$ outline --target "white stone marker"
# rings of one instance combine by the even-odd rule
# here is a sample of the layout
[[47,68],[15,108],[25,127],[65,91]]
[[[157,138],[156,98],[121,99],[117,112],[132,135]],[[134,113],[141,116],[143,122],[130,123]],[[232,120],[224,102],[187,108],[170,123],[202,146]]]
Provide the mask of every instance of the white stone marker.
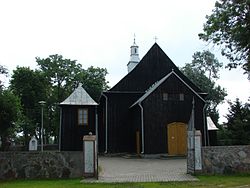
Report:
[[38,143],[37,139],[33,136],[29,142],[29,151],[37,151],[37,147]]

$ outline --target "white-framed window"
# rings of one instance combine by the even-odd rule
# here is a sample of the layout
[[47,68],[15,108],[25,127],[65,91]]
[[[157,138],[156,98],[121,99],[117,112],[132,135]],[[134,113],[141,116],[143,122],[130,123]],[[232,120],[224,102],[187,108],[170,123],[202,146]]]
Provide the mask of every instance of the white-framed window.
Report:
[[86,108],[82,108],[78,109],[78,125],[88,125],[88,109]]

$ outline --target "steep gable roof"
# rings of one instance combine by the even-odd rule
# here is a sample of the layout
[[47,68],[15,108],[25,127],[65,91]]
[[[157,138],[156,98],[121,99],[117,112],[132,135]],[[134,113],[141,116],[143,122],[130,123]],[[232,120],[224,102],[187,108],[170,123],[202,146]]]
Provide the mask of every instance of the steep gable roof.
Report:
[[143,92],[147,89],[153,84],[157,81],[161,79],[171,72],[173,70],[191,87],[197,92],[199,93],[202,91],[190,81],[178,68],[159,46],[156,42],[146,54],[135,68],[123,78],[112,88],[108,91],[124,91],[122,92],[129,91],[136,91]]
[[59,104],[62,105],[97,105],[97,104],[89,95],[82,86],[80,83],[79,85],[73,92],[69,97]]
[[205,100],[191,87],[181,78],[173,71],[175,70],[172,70],[172,71],[160,80],[157,82],[147,90],[147,92],[141,97],[132,105],[131,105],[130,109],[131,108],[137,104],[143,101],[153,92],[163,83],[171,76],[173,75],[175,76],[185,85],[199,98],[203,101],[205,102]]

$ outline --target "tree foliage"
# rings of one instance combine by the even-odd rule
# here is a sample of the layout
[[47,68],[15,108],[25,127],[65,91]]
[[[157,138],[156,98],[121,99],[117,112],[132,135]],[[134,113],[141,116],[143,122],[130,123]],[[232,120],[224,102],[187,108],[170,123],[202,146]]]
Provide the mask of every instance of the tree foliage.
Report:
[[207,75],[208,79],[218,79],[219,77],[219,71],[222,67],[224,65],[217,60],[219,59],[216,59],[214,54],[207,50],[206,51],[200,52],[198,52],[194,53],[192,62],[190,63],[191,67],[196,69],[200,71],[200,73],[205,74]]
[[14,126],[14,121],[17,120],[19,111],[20,109],[20,103],[19,98],[14,95],[13,93],[8,90],[4,90],[4,91],[0,93],[0,120],[1,124],[0,129],[1,134],[3,134],[7,132],[9,128],[13,128]]
[[67,94],[66,92],[72,84],[75,79],[76,75],[78,75],[81,71],[81,64],[77,64],[76,60],[64,59],[62,55],[54,54],[56,55],[51,55],[47,58],[44,58],[36,57],[36,61],[41,70],[44,74],[44,75],[47,79],[53,88],[54,86],[54,92],[56,92],[57,102],[61,101]]
[[224,144],[231,145],[241,145],[250,144],[250,104],[248,103],[243,104],[238,98],[233,102],[229,102],[229,112],[226,116],[226,117],[228,121],[225,125],[225,128],[221,128],[223,132],[222,139],[224,139]]
[[84,88],[90,95],[95,101],[98,101],[101,94],[101,93],[109,88],[108,83],[105,78],[107,74],[107,70],[106,68],[102,68],[90,66],[87,70],[82,70],[80,74],[77,77],[77,81],[75,86],[76,88],[78,84],[77,82],[78,82],[82,83]]
[[13,74],[10,81],[10,88],[16,96],[20,98],[23,109],[23,113],[22,120],[20,123],[20,131],[23,131],[24,135],[24,140],[26,144],[27,144],[31,136],[35,135],[38,139],[39,132],[36,131],[41,121],[39,101],[47,99],[48,93],[48,83],[44,76],[42,72],[37,70],[32,70],[28,67],[17,67],[17,69],[13,71]]
[[21,108],[20,102],[18,97],[15,96],[12,92],[8,90],[3,90],[5,91],[0,92],[0,136],[3,143],[3,146],[5,146],[5,143],[10,136],[11,135],[12,135],[17,125],[15,122],[17,121],[19,116],[20,116]]
[[[7,75],[8,73],[8,71],[4,66],[0,65],[0,75]],[[0,90],[4,89],[3,88],[2,82],[0,79]]]
[[211,42],[222,47],[222,55],[226,56],[231,62],[228,65],[229,68],[234,68],[239,65],[243,65],[243,69],[249,73],[250,71],[250,9],[250,0],[218,0],[215,4],[212,14],[206,17],[207,21],[204,25],[203,30],[204,32],[199,34],[200,39]]
[[[196,85],[204,92],[208,94],[207,95],[206,100],[207,100],[209,105],[208,108],[208,115],[210,115],[214,122],[218,122],[219,116],[217,109],[216,109],[219,104],[223,102],[225,97],[227,94],[225,89],[220,86],[216,84],[215,80],[219,78],[219,71],[222,65],[222,64],[218,62],[218,61],[212,53],[208,51],[203,51],[205,52],[198,52],[194,53],[192,62],[187,64],[182,68],[181,69],[184,74]],[[211,78],[208,77],[210,76]]]
[[47,82],[42,72],[37,70],[32,70],[28,67],[17,67],[13,72],[13,74],[10,81],[10,87],[14,93],[15,94],[21,98],[21,102],[24,108],[27,109],[34,109],[34,104],[35,104],[40,100],[44,100],[46,99],[47,91]]
[[56,55],[51,55],[47,58],[41,58],[37,57],[36,60],[41,70],[50,83],[53,88],[54,93],[53,94],[54,97],[58,97],[54,100],[58,103],[65,99],[78,85],[81,82],[83,86],[89,93],[94,99],[98,99],[102,91],[108,89],[108,83],[105,78],[107,74],[107,70],[104,68],[94,67],[92,66],[85,70],[83,69],[81,64],[77,63],[76,64],[76,60],[73,61],[69,59],[64,59],[62,55],[54,54]]

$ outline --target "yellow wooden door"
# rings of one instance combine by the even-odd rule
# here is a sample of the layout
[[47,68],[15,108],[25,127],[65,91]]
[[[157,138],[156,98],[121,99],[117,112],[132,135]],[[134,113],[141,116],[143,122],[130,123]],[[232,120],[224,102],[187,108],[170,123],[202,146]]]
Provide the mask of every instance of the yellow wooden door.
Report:
[[178,151],[178,155],[186,155],[187,149],[187,125],[182,123],[177,125],[178,129],[177,127],[178,138],[177,145],[178,145],[177,149]]
[[187,125],[183,123],[179,122],[173,122],[175,123],[168,124],[167,129],[168,127],[168,154],[171,155],[184,155],[186,154],[187,146]]
[[177,141],[176,126],[173,124],[169,124],[168,127],[168,154],[171,155],[176,155],[177,153]]

